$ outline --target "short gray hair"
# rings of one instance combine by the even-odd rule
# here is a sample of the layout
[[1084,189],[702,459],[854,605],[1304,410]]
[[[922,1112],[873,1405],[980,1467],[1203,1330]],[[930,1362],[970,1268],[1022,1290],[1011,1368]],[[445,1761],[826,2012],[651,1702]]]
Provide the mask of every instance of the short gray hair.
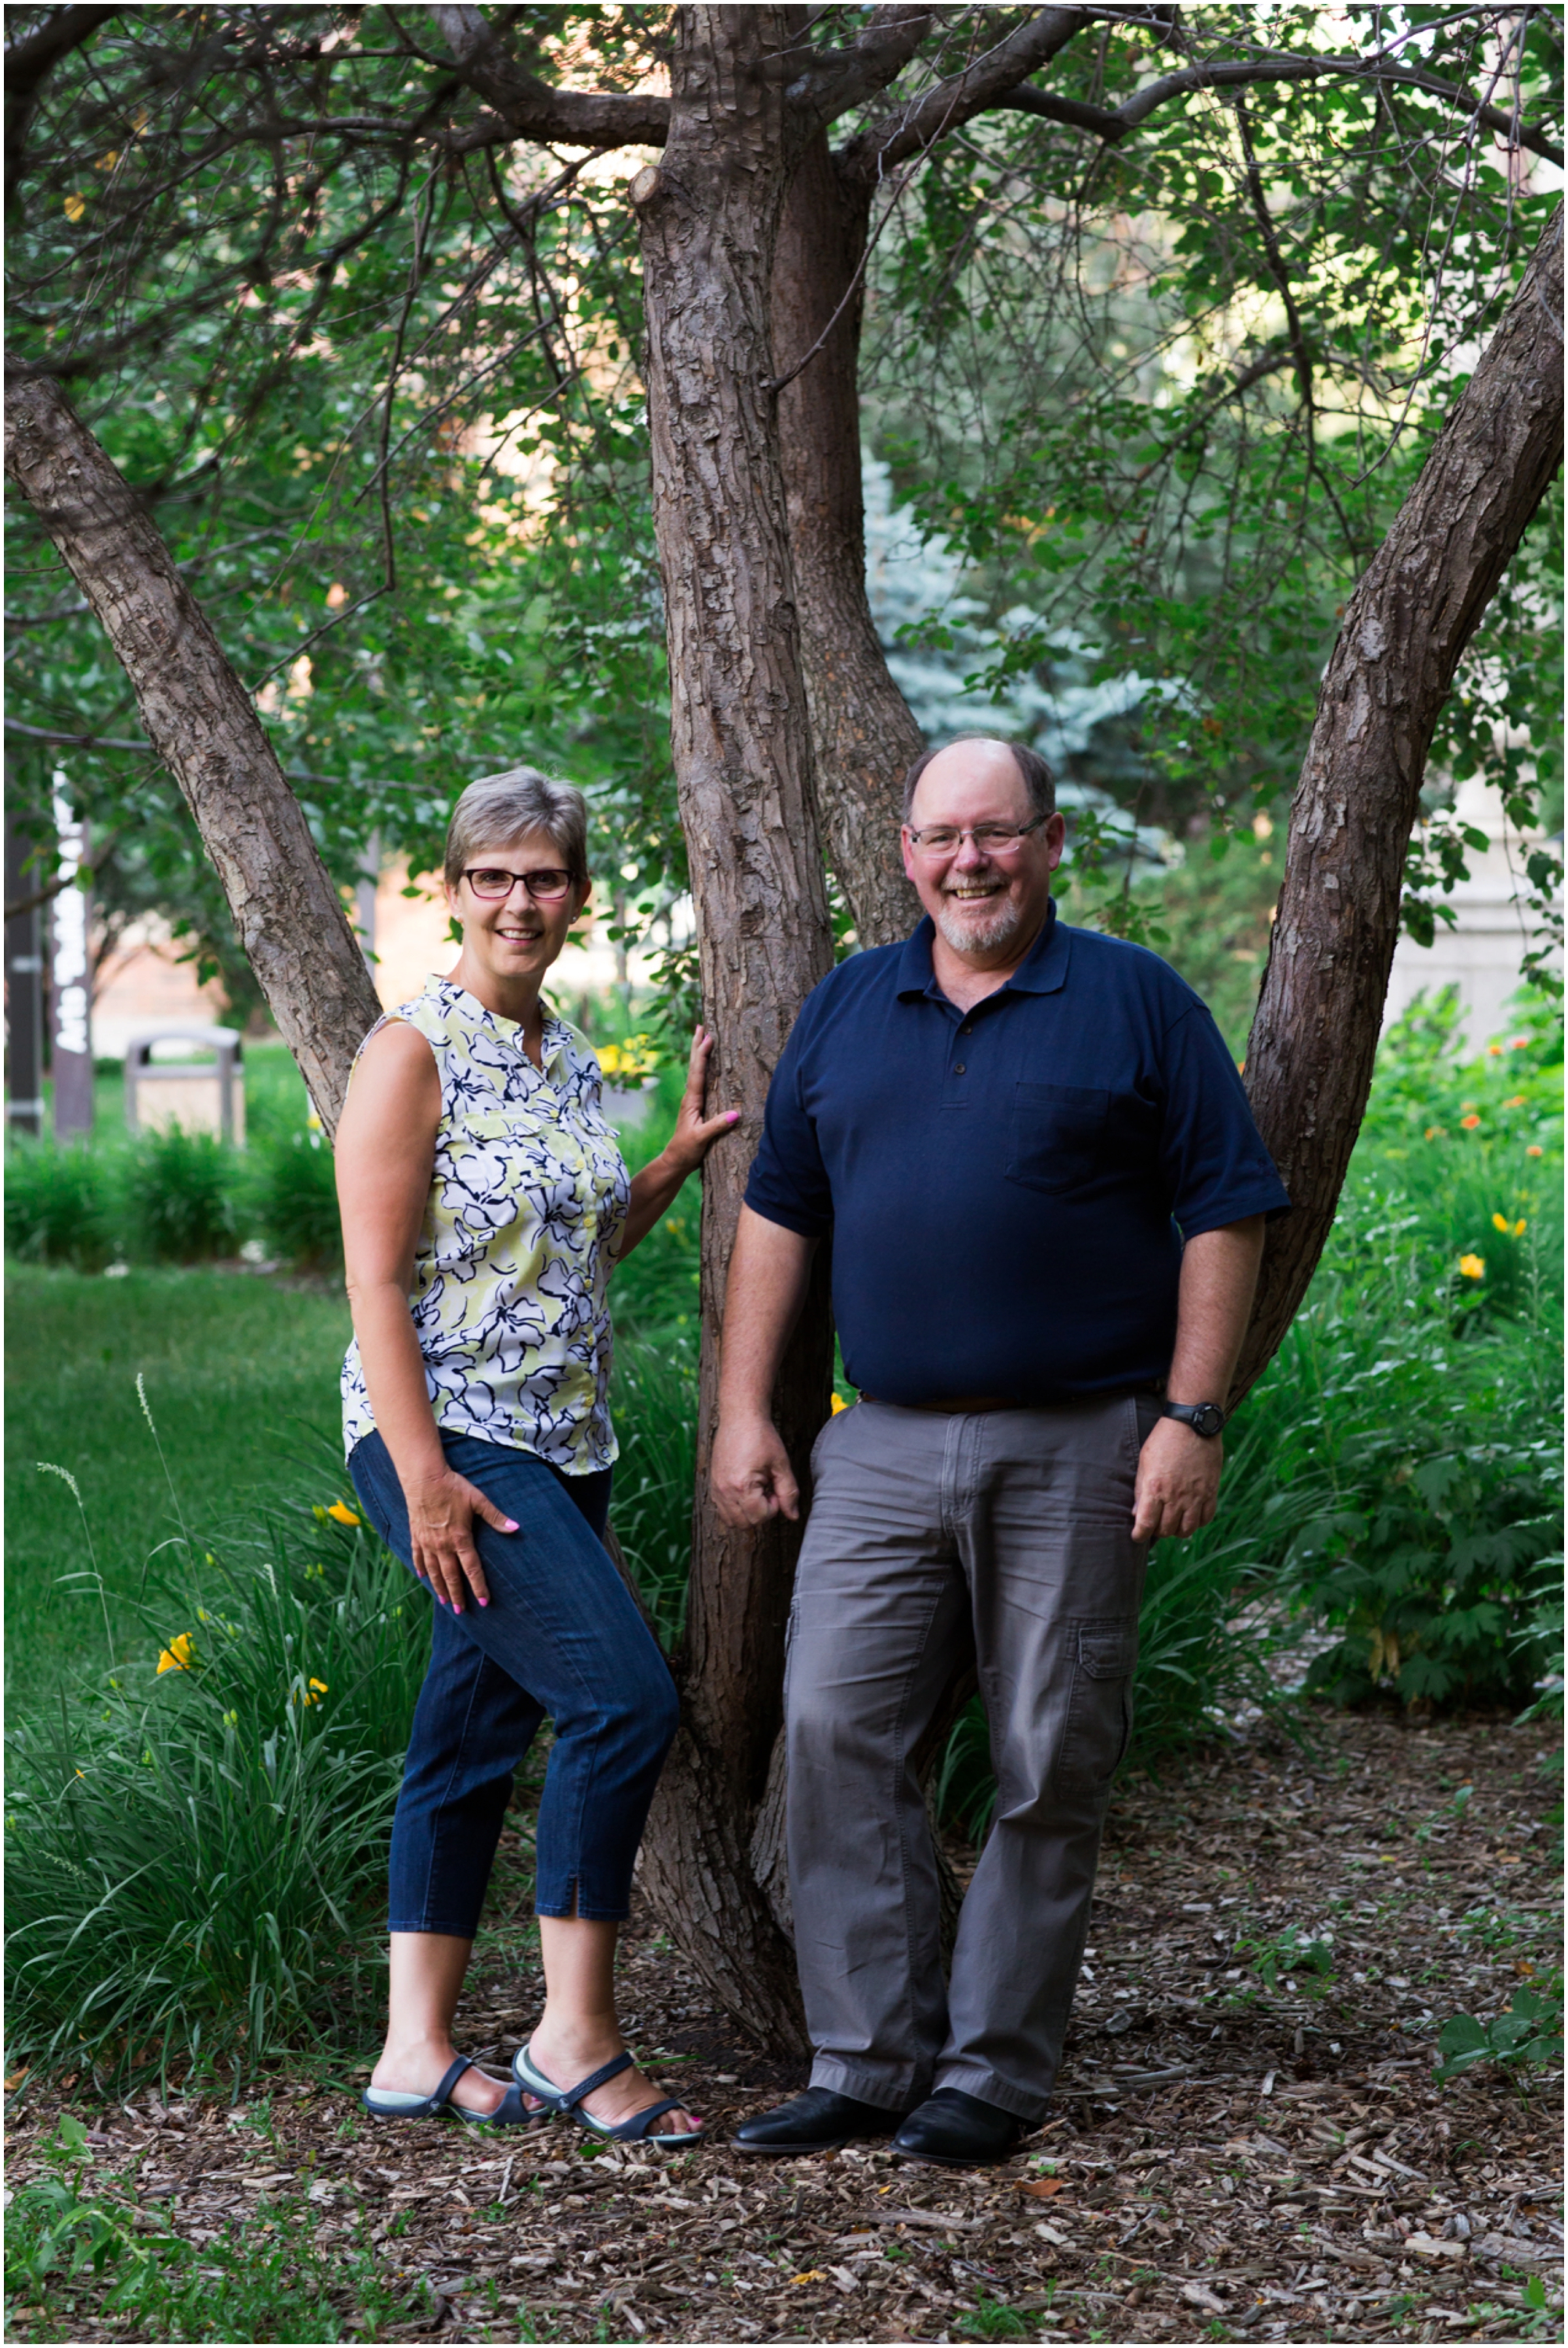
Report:
[[1009,749],[1025,787],[1034,819],[1046,819],[1056,812],[1054,774],[1044,757],[1025,744],[1002,737],[976,735],[956,737],[953,743],[934,746],[910,767],[905,778],[901,819],[908,823],[917,786],[929,763],[943,750],[965,742],[992,742]]
[[444,868],[446,883],[456,889],[473,856],[481,849],[504,847],[529,832],[542,830],[548,836],[575,881],[585,887],[589,880],[587,853],[588,807],[582,792],[573,785],[548,778],[530,766],[524,765],[475,780],[463,791],[454,809],[448,829]]

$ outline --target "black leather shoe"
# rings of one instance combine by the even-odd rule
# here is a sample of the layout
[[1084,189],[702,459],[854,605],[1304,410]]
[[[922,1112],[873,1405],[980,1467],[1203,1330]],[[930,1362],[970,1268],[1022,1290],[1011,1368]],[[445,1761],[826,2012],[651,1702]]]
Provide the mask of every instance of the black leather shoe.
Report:
[[1027,2131],[1025,2124],[1012,2114],[957,2089],[938,2089],[905,2120],[893,2138],[893,2150],[914,2160],[955,2167],[990,2165],[1006,2159],[1011,2155]]
[[741,2123],[733,2141],[739,2151],[782,2156],[828,2150],[851,2141],[889,2136],[904,2116],[897,2111],[866,2103],[822,2087],[812,2087],[793,2101]]

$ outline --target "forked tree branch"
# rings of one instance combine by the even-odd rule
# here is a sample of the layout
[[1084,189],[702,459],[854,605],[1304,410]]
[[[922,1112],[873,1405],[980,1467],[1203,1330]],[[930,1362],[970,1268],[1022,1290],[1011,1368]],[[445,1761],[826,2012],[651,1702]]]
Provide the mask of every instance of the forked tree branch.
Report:
[[922,97],[851,139],[835,157],[839,170],[847,180],[877,180],[906,159],[917,156],[948,131],[1000,101],[1004,95],[1047,64],[1078,33],[1095,21],[1095,11],[1083,7],[1053,7],[1039,10],[1028,22],[986,51],[962,72],[945,78]]
[[[574,91],[554,88],[524,67],[502,47],[482,10],[462,0],[462,5],[436,5],[430,12],[449,46],[457,73],[496,112],[509,136],[606,150],[630,145],[663,145],[669,129],[669,98],[656,95]],[[467,134],[475,145],[499,143],[482,127],[487,135]]]

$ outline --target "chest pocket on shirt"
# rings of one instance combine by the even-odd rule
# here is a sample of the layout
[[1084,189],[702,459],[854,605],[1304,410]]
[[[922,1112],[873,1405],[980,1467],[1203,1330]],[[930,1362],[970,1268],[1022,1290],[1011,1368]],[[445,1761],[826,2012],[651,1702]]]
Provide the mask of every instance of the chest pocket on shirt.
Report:
[[1004,1170],[1009,1179],[1048,1193],[1067,1192],[1088,1181],[1100,1169],[1111,1096],[1106,1090],[1020,1082],[1015,1086],[1010,1140],[1012,1152]]

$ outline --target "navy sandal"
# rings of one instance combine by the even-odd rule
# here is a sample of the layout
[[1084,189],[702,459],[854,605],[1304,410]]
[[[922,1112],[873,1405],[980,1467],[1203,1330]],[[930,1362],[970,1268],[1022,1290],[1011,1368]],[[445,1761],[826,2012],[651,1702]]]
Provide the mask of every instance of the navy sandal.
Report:
[[532,2062],[530,2046],[525,2044],[513,2057],[513,2075],[518,2087],[538,2097],[548,2111],[574,2118],[579,2127],[600,2138],[620,2142],[644,2142],[659,2148],[689,2149],[705,2140],[702,2129],[672,2134],[653,2132],[653,2123],[671,2110],[690,2110],[679,2098],[666,2098],[614,2125],[599,2120],[582,2108],[583,2099],[610,2079],[634,2066],[634,2057],[626,2051],[597,2070],[569,2092],[559,2089]]
[[528,2125],[541,2116],[527,2107],[519,2085],[508,2085],[499,2106],[488,2113],[469,2110],[450,2100],[455,2085],[467,2070],[476,2066],[469,2058],[458,2057],[449,2068],[433,2094],[423,2096],[414,2093],[368,2086],[361,2092],[362,2106],[376,2119],[408,2119],[438,2117],[449,2114],[470,2126],[489,2125],[514,2126]]

